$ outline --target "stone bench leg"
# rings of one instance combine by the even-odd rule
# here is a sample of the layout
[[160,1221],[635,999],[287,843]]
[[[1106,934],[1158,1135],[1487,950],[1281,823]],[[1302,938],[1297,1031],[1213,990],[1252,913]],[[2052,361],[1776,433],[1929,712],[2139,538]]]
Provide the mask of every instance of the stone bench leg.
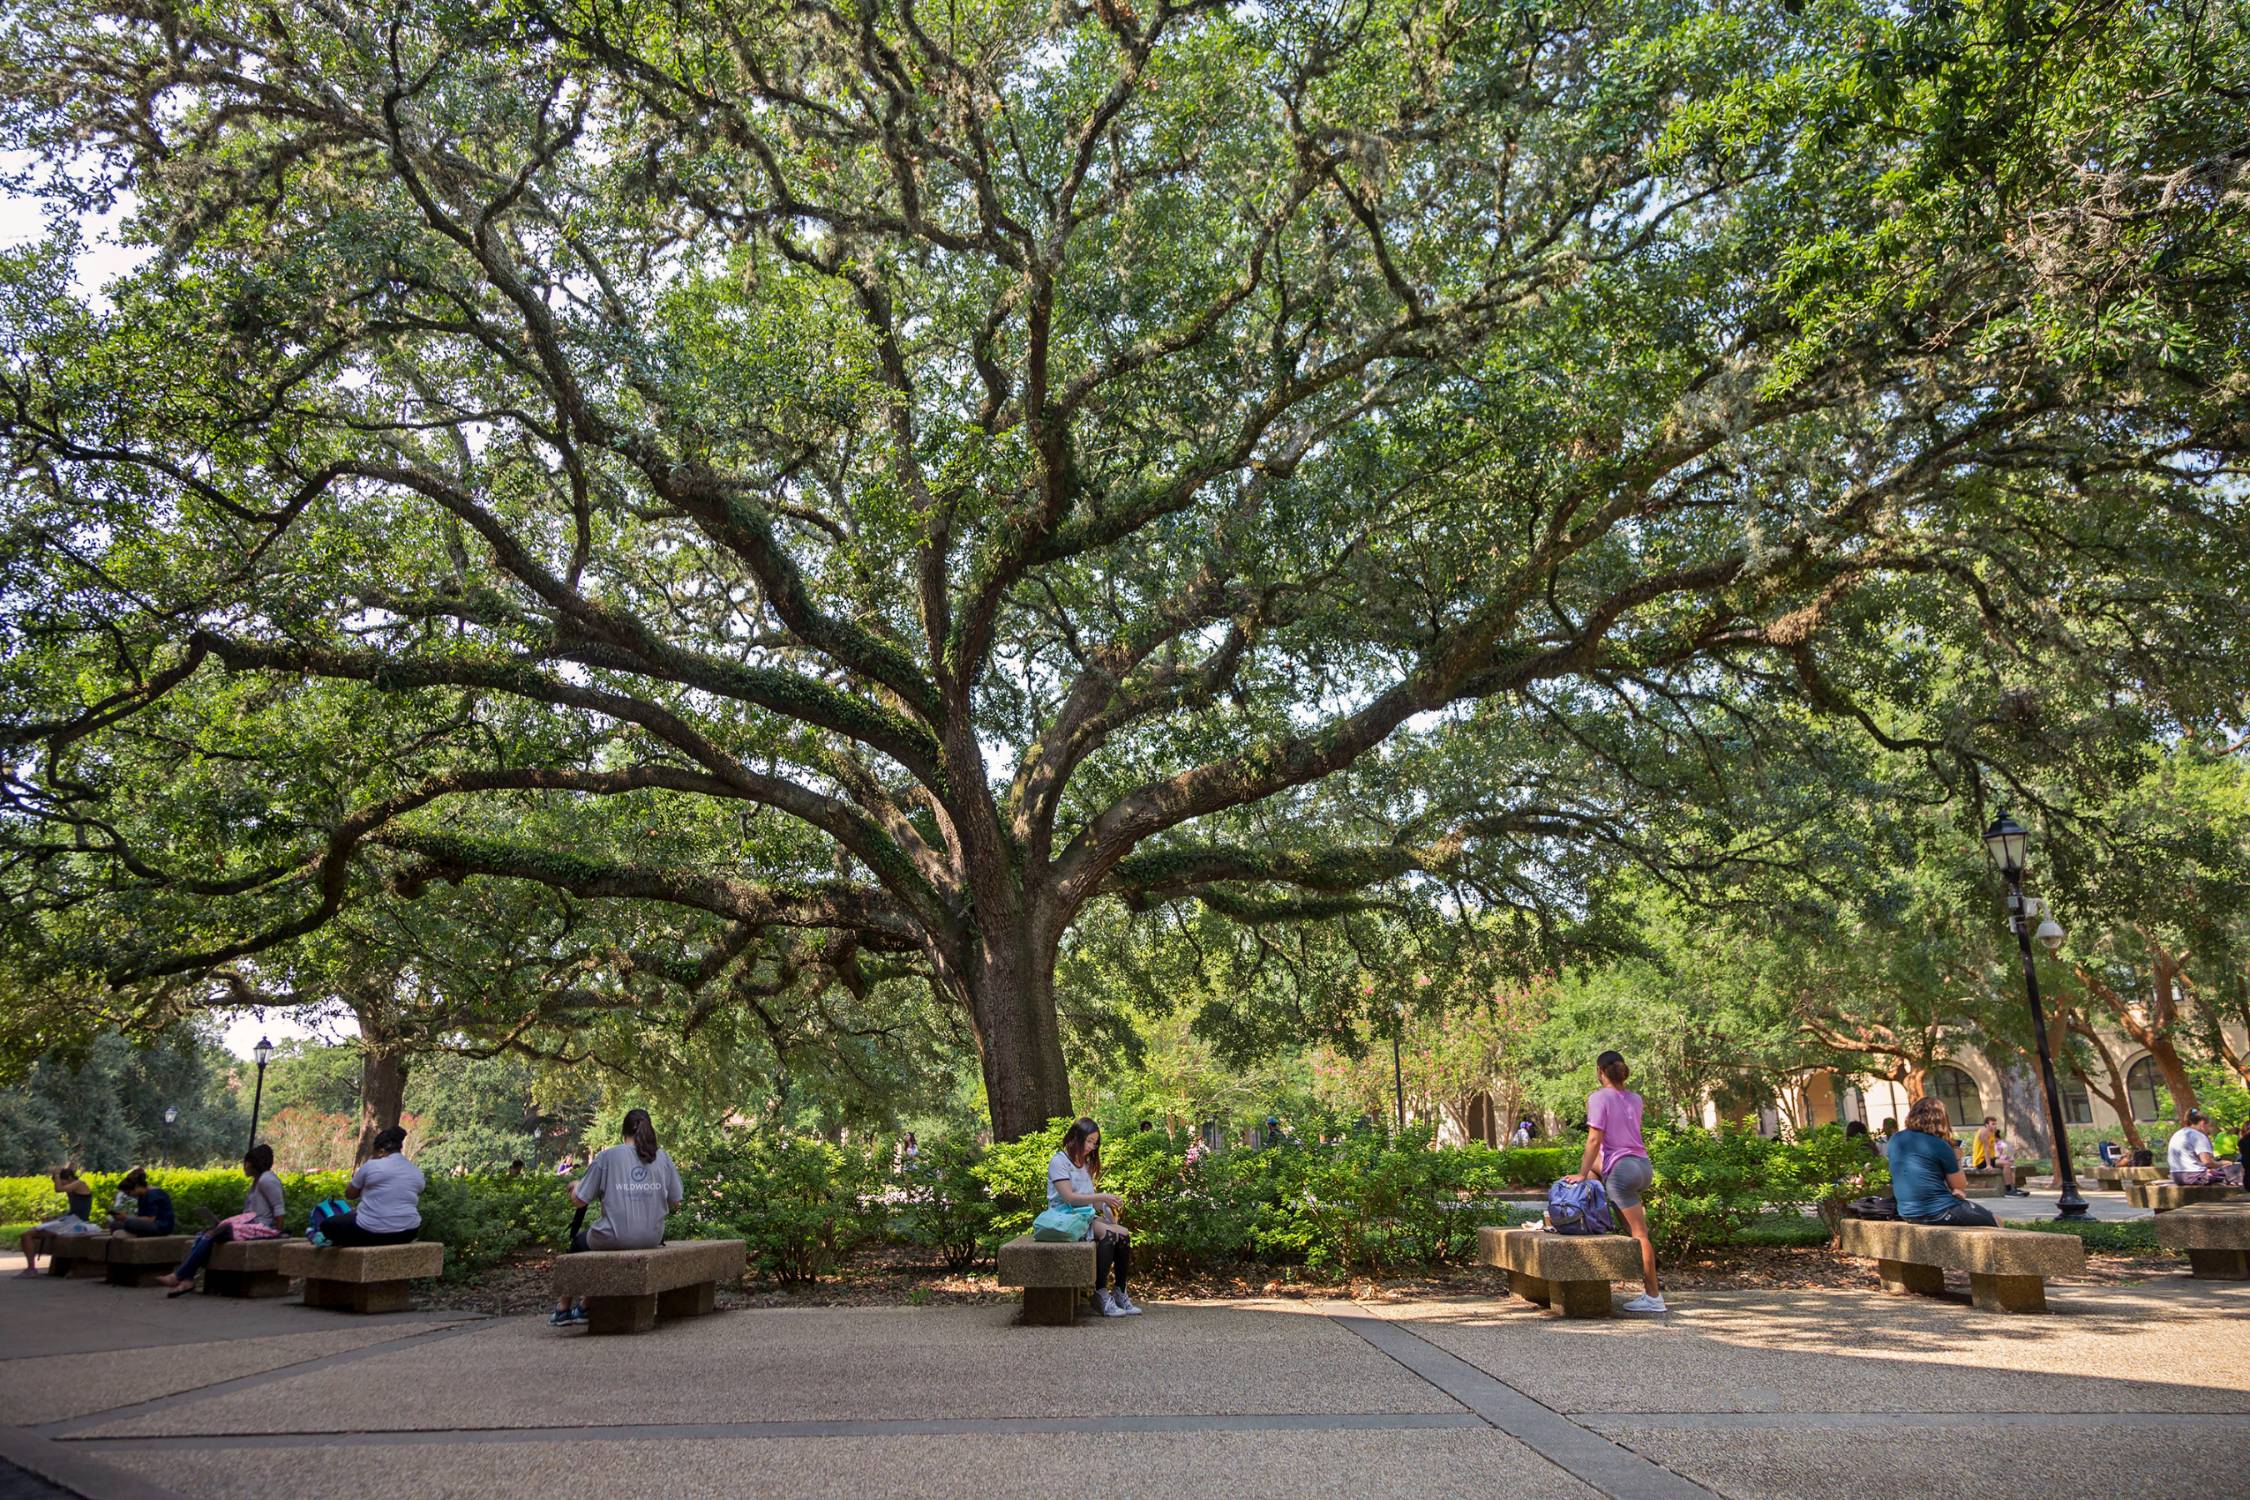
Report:
[[2047,1309],[2043,1277],[1972,1274],[1970,1278],[1972,1303],[1977,1309],[2015,1313],[2044,1313]]
[[1068,1287],[1026,1287],[1023,1292],[1023,1320],[1025,1324],[1035,1326],[1070,1326],[1075,1320],[1083,1289]]
[[656,1316],[662,1320],[710,1315],[715,1309],[715,1283],[708,1282],[666,1290],[657,1295]]
[[73,1259],[67,1263],[67,1276],[76,1279],[106,1279],[108,1267],[102,1261],[86,1259]]
[[1525,1272],[1510,1269],[1507,1273],[1509,1288],[1513,1294],[1542,1307],[1550,1306],[1552,1298],[1552,1287],[1548,1281]]
[[408,1285],[405,1281],[368,1282],[346,1282],[308,1277],[303,1284],[305,1306],[365,1314],[386,1313],[406,1310],[410,1305]]
[[137,1287],[152,1280],[157,1275],[167,1272],[172,1268],[164,1265],[107,1263],[102,1269],[109,1284],[124,1287]]
[[590,1296],[583,1299],[589,1335],[649,1333],[655,1326],[659,1307],[659,1295],[652,1293],[635,1296]]
[[203,1273],[202,1291],[206,1294],[240,1298],[268,1298],[286,1295],[290,1289],[290,1278],[274,1271],[243,1271],[221,1270],[206,1267]]
[[1606,1280],[1571,1280],[1550,1282],[1554,1304],[1565,1318],[1609,1317],[1612,1313],[1611,1284]]
[[2193,1277],[2220,1279],[2250,1279],[2250,1250],[2238,1249],[2190,1249],[2186,1252]]
[[1892,1260],[1877,1260],[1878,1276],[1885,1291],[1894,1295],[1916,1294],[1934,1296],[1942,1295],[1945,1289],[1943,1271],[1939,1267]]

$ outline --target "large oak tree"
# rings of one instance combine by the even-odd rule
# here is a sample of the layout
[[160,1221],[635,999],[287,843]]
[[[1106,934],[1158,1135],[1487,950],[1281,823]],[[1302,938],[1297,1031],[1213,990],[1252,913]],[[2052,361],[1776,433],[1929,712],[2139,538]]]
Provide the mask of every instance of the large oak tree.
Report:
[[[623,996],[927,981],[974,1029],[996,1131],[1012,1137],[1070,1105],[1053,977],[1059,945],[1091,901],[1196,902],[1251,924],[1334,912],[1381,890],[1445,888],[1484,906],[1570,911],[1588,858],[1703,864],[1756,847],[1759,765],[1810,710],[1974,782],[2001,777],[2065,719],[2124,741],[2221,715],[2243,640],[2243,37],[2222,6],[1813,3],[1044,0],[514,0],[501,4],[44,2],[4,8],[5,141],[60,213],[53,238],[9,253],[0,293],[0,429],[7,451],[4,668],[9,961],[135,990],[273,962],[342,913],[455,881],[536,887],[563,915],[523,937],[554,962],[612,954]],[[117,205],[145,262],[98,291],[72,279],[77,217]]]

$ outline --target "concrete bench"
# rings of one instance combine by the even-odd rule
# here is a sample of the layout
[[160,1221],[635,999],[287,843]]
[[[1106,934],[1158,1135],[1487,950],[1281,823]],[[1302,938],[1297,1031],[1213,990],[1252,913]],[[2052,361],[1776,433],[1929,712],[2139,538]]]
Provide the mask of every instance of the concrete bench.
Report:
[[714,1311],[716,1284],[740,1278],[746,1257],[743,1241],[730,1239],[677,1242],[649,1249],[580,1252],[556,1258],[553,1287],[558,1298],[584,1299],[589,1334],[640,1333],[650,1331],[658,1320],[706,1315]]
[[1963,1171],[1966,1182],[1966,1195],[1973,1199],[2002,1197],[2005,1186],[2001,1173],[1995,1169],[1970,1169]]
[[2124,1185],[2123,1168],[2109,1165],[2098,1165],[2093,1168],[2092,1176],[2097,1187],[2110,1190],[2122,1190]]
[[47,1262],[46,1271],[50,1276],[95,1279],[105,1276],[110,1234],[104,1233],[50,1238],[46,1246]]
[[1638,1281],[1644,1273],[1637,1241],[1625,1235],[1589,1236],[1554,1234],[1536,1226],[1520,1227],[1479,1226],[1477,1262],[1507,1271],[1510,1290],[1524,1299],[1557,1311],[1566,1318],[1611,1316],[1611,1282],[1621,1280]]
[[280,1255],[287,1240],[280,1238],[243,1241],[226,1241],[215,1246],[203,1272],[201,1290],[207,1294],[245,1298],[265,1298],[285,1295],[290,1290],[290,1278],[279,1271]]
[[2154,1234],[2160,1245],[2186,1252],[2194,1277],[2221,1279],[2250,1279],[2250,1201],[2193,1204],[2161,1215],[2154,1221]]
[[2216,1203],[2231,1201],[2245,1197],[2242,1189],[2224,1185],[2183,1185],[2168,1181],[2134,1182],[2128,1190],[2128,1202],[2134,1206],[2148,1208],[2160,1215],[2191,1204]]
[[1074,1242],[1041,1242],[1026,1234],[1001,1245],[997,1259],[997,1282],[1004,1287],[1021,1287],[1023,1295],[1023,1320],[1027,1325],[1066,1326],[1074,1322],[1080,1300],[1090,1294],[1094,1286],[1096,1250],[1092,1239]]
[[2031,1313],[2046,1311],[2045,1278],[2084,1271],[2084,1245],[2073,1235],[1988,1227],[1953,1227],[1890,1221],[1848,1219],[1842,1224],[1838,1247],[1846,1254],[1875,1259],[1884,1289],[1892,1294],[1942,1295],[1945,1269],[1967,1274],[1973,1303],[1980,1310]]
[[303,1279],[303,1305],[359,1313],[378,1313],[405,1310],[409,1305],[409,1280],[439,1276],[443,1268],[444,1246],[436,1241],[419,1241],[396,1245],[353,1247],[316,1247],[303,1240],[290,1239],[279,1242],[278,1275]]
[[108,1237],[108,1250],[104,1264],[105,1278],[112,1286],[137,1286],[173,1269],[184,1258],[194,1242],[194,1237],[186,1235],[142,1236],[114,1233]]

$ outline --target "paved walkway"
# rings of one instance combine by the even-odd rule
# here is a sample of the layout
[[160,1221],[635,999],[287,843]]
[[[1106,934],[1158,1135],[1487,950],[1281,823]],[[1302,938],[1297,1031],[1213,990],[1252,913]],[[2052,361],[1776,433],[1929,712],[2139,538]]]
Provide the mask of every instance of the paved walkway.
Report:
[[352,1476],[346,1488],[417,1497],[789,1495],[1036,1496],[1312,1495],[1687,1500],[1889,1495],[1907,1481],[1917,1498],[2238,1493],[2250,1411],[2250,1283],[2200,1283],[2180,1274],[2129,1288],[2057,1287],[2048,1318],[1981,1314],[1960,1303],[1855,1292],[1697,1293],[1665,1319],[1565,1323],[1497,1293],[1489,1299],[1374,1306],[1290,1301],[1156,1305],[1145,1317],[1030,1330],[1002,1306],[741,1311],[608,1340],[546,1329],[542,1320],[417,1313],[371,1318],[69,1281],[0,1279],[0,1459],[102,1500],[230,1496],[313,1472]]

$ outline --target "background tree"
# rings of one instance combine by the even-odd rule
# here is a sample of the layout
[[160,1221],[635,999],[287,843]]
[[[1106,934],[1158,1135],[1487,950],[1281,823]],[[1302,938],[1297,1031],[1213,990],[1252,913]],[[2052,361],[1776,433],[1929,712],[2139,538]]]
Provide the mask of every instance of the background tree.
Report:
[[[0,123],[64,218],[121,194],[146,265],[92,296],[73,286],[69,228],[0,266],[0,428],[7,454],[5,962],[71,984],[161,988],[290,950],[348,913],[442,884],[523,886],[570,905],[536,963],[598,971],[611,997],[926,983],[974,1035],[996,1132],[1017,1136],[1071,1103],[1053,966],[1090,903],[1177,904],[1268,919],[1426,893],[1552,918],[1582,902],[1584,869],[1633,860],[1686,877],[1754,852],[1777,807],[1746,770],[1785,752],[1808,704],[1975,791],[2058,742],[2129,742],[2231,710],[2245,618],[2241,502],[2243,33],[2189,4],[1750,5],[1610,0],[1567,13],[1392,1],[1282,8],[832,5],[605,0],[462,7],[43,3],[6,9]],[[620,933],[660,938],[670,962],[617,975]]]

